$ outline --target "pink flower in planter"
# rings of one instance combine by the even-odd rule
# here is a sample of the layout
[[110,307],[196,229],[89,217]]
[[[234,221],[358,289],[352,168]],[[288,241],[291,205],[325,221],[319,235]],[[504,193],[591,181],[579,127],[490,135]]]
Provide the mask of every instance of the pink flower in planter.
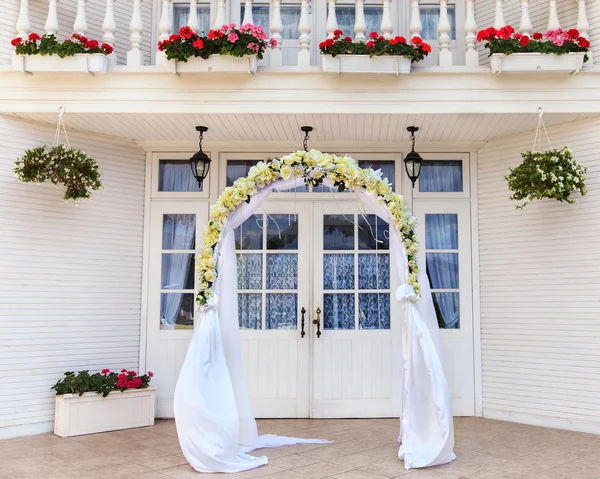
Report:
[[234,32],[232,32],[227,35],[227,39],[228,41],[233,43],[237,41],[239,39],[238,35]]
[[255,43],[252,42],[248,44],[248,48],[255,51],[256,52],[258,52],[259,48],[259,45]]

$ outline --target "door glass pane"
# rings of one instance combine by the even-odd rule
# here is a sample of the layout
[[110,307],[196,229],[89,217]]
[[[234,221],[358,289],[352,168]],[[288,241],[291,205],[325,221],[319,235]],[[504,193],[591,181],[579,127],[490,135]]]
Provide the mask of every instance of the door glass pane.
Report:
[[426,253],[426,268],[430,283],[432,289],[459,289],[458,266],[458,253]]
[[390,289],[390,275],[389,254],[359,254],[358,259],[358,289]]
[[352,293],[332,293],[324,294],[324,309],[323,313],[324,317],[324,329],[343,330],[348,330],[355,329],[355,295]]
[[375,215],[359,215],[358,220],[358,239],[359,249],[364,250],[385,250],[389,249],[389,224]]
[[458,219],[456,214],[425,214],[426,240],[426,249],[431,250],[435,250],[458,249]]
[[[336,5],[336,15],[339,29],[343,31],[345,36],[349,36],[354,38],[355,12],[355,5]],[[364,5],[364,12],[367,28],[367,35],[371,32],[380,32],[381,23],[383,10],[382,6],[374,5]]]
[[[180,28],[188,24],[190,8],[189,9],[189,1],[188,5],[182,4],[173,4],[173,32],[178,32]],[[202,35],[207,35],[210,28],[210,6],[199,4],[197,7],[197,17],[200,28],[198,33]]]
[[250,293],[238,293],[238,311],[239,325],[241,329],[262,329],[262,294]]
[[[420,14],[422,25],[422,29],[421,36],[423,40],[431,40],[438,41],[439,35],[437,31],[439,22],[440,12],[439,5],[420,5]],[[455,5],[448,5],[447,8],[449,21],[451,27],[450,36],[451,40],[455,40],[456,36],[455,17]]]
[[194,275],[195,255],[186,253],[162,253],[161,283],[161,289],[168,289],[181,290],[183,289],[194,290]]
[[261,250],[263,247],[263,219],[262,215],[251,215],[244,223],[234,230],[236,249],[247,250]]
[[237,254],[237,285],[238,289],[262,289],[262,254]]
[[277,293],[270,293],[266,295],[266,329],[289,330],[297,329],[297,293],[287,293],[283,294]]
[[420,192],[463,192],[463,177],[462,160],[423,160],[422,167],[418,182],[418,187]]
[[434,292],[432,295],[438,321],[439,327],[446,329],[456,329],[460,328],[460,302],[459,293],[455,292]]
[[160,329],[193,329],[193,324],[194,298],[194,293],[161,293]]
[[323,257],[323,289],[328,290],[354,289],[354,254],[325,254]]
[[163,233],[162,250],[191,250],[195,249],[195,239],[196,215],[192,214],[165,214],[163,217]]
[[359,293],[359,329],[390,329],[390,293]]
[[325,250],[354,250],[354,223],[353,225],[354,215],[324,215],[323,245]]
[[159,160],[159,178],[158,191],[165,192],[200,192],[202,189],[193,175],[191,170],[189,161],[185,160]]
[[271,250],[284,249],[298,250],[298,224],[297,217],[295,218],[293,214],[274,214],[266,217],[267,224],[267,249]]
[[267,285],[267,289],[280,289],[284,290],[289,289],[298,289],[297,279],[298,271],[298,254],[267,254],[267,273],[266,277]]

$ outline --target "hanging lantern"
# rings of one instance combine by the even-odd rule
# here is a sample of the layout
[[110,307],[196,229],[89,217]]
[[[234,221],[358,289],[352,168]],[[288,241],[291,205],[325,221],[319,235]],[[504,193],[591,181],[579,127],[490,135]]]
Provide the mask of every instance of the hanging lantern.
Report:
[[194,154],[189,160],[193,175],[196,179],[201,189],[203,181],[209,173],[211,160],[206,153],[203,152],[202,147],[203,133],[209,129],[204,126],[197,126],[196,129],[199,133],[199,151]]
[[421,168],[423,160],[421,156],[415,151],[415,134],[419,129],[419,127],[411,126],[406,129],[411,133],[412,147],[411,151],[407,155],[404,160],[406,172],[411,181],[413,189],[416,182],[419,177],[421,172]]

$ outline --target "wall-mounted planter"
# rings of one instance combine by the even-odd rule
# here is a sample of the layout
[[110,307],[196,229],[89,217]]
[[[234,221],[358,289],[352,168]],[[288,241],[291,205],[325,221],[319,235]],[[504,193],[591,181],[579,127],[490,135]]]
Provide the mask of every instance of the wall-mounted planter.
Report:
[[490,58],[490,62],[493,73],[531,73],[535,72],[552,73],[578,73],[583,68],[585,53],[569,53],[561,55],[537,53],[516,53],[508,55],[504,54],[492,54]]
[[68,394],[56,396],[55,420],[54,434],[65,437],[154,425],[155,399],[156,388],[151,387],[144,389],[132,389],[124,391],[113,391],[105,398],[96,393],[85,393],[81,396],[74,394]]
[[321,55],[323,71],[327,73],[362,73],[385,74],[408,74],[411,70],[411,60],[402,56],[392,56],[388,55],[384,56],[354,55],[348,55],[342,54],[334,57],[330,55]]
[[181,62],[173,60],[170,61],[168,67],[173,73],[199,73],[222,72],[233,72],[248,73],[252,74],[256,73],[258,66],[258,57],[255,55],[248,55],[241,57],[237,57],[229,55],[217,55],[212,55],[207,59],[196,57],[191,58],[186,62]]
[[19,55],[13,54],[13,68],[18,71],[33,73],[34,72],[74,72],[97,73],[106,73],[109,61],[107,55],[100,53],[94,53],[92,54],[76,54],[72,56],[62,58],[56,55]]

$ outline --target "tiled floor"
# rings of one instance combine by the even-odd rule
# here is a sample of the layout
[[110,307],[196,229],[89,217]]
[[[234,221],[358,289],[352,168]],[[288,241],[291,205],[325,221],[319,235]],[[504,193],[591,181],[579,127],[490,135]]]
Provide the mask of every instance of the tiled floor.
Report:
[[[269,465],[237,475],[248,478],[315,479],[333,477],[337,479],[395,478],[444,479],[468,478],[473,479],[600,479],[600,436],[536,427],[477,418],[455,418],[457,460],[449,464],[422,470],[406,471],[397,457],[398,419],[314,420],[259,420],[260,432],[334,440],[334,444],[302,445],[257,451],[253,454],[269,456]],[[181,454],[173,421],[158,421],[154,427],[62,439],[50,434],[0,441],[0,479],[46,479],[127,478],[146,479],[225,478],[219,474],[200,474],[192,470]]]

